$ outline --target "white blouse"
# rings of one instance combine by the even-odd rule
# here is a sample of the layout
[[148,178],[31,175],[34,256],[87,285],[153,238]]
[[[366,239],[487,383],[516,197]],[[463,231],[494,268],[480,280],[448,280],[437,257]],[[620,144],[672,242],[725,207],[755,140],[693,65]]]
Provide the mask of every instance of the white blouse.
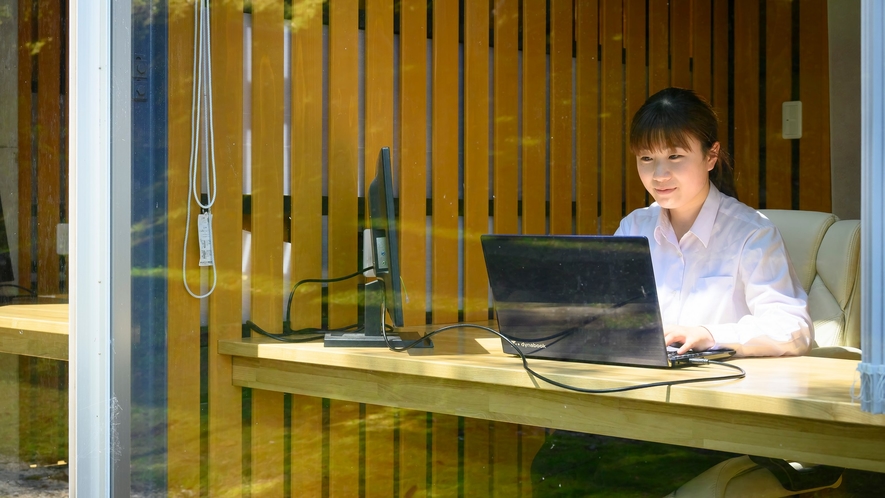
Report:
[[782,239],[776,227],[757,211],[729,196],[722,194],[711,184],[710,192],[690,231],[678,240],[665,212],[657,203],[634,211],[622,220],[616,235],[640,235],[649,239],[659,301],[664,325],[703,326],[710,331],[718,347],[731,347],[741,356],[766,356],[801,355],[809,350],[813,341],[813,326],[807,310],[807,297],[792,267]]

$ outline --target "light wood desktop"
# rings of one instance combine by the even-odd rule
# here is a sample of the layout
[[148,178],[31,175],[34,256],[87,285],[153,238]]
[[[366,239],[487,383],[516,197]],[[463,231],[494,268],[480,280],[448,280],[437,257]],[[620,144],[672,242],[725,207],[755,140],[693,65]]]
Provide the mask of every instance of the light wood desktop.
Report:
[[28,356],[47,358],[68,361],[68,304],[37,304],[35,305],[12,305],[0,307],[0,352]]
[[[322,343],[286,344],[263,338],[219,342],[219,353],[233,355],[233,383],[238,386],[477,418],[727,451],[744,454],[778,457],[885,473],[885,415],[866,414],[850,394],[856,378],[856,361],[812,357],[731,359],[747,371],[745,379],[652,388],[605,395],[576,393],[536,381],[525,372],[519,359],[503,354],[498,337],[473,329],[459,329],[434,336],[435,348],[398,353],[382,349],[323,348]],[[531,368],[554,380],[579,387],[597,389],[661,381],[731,374],[735,371],[718,366],[694,367],[675,370],[532,360]]]

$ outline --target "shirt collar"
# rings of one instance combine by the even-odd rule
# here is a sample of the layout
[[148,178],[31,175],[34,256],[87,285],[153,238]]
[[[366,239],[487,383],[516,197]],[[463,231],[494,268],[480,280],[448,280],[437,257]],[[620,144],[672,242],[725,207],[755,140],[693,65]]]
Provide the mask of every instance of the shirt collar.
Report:
[[708,195],[690,231],[700,240],[705,247],[707,247],[713,230],[715,220],[720,206],[722,195],[711,181]]
[[[696,219],[688,233],[693,234],[707,248],[712,233],[715,220],[721,201],[722,195],[711,181],[708,195]],[[666,208],[659,208],[658,222],[654,232],[654,237],[659,246],[665,240],[669,239],[675,246],[679,245],[669,219]]]

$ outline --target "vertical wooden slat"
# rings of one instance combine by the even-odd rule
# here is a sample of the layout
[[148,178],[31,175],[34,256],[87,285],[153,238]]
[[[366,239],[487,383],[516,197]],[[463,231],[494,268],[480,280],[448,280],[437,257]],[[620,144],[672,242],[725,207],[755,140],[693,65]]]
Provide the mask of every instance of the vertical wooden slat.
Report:
[[670,39],[671,85],[682,88],[691,88],[691,83],[690,61],[691,51],[691,0],[670,0]]
[[[252,214],[251,220],[252,236],[252,321],[272,333],[281,333],[282,323],[283,186],[284,56],[284,4],[276,0],[253,1],[252,8]],[[283,394],[260,390],[252,390],[252,495],[281,495],[284,488],[284,399]]]
[[19,285],[31,289],[31,254],[32,240],[31,217],[33,180],[32,175],[32,133],[33,125],[31,116],[32,106],[32,80],[33,58],[31,54],[32,33],[31,28],[33,0],[18,0],[18,119],[17,124],[18,140],[18,259],[17,278]]
[[209,396],[208,438],[209,496],[237,497],[242,495],[242,390],[231,385],[232,365],[231,356],[218,355],[218,341],[236,339],[242,337],[242,280],[241,276],[242,256],[242,245],[236,242],[242,239],[243,91],[242,85],[229,83],[243,81],[243,2],[226,2],[214,7],[211,18],[213,79],[213,98],[218,105],[213,107],[216,154],[218,164],[230,166],[217,169],[218,202],[213,206],[213,232],[215,243],[214,253],[219,274],[219,284],[209,300],[208,382]]
[[[292,268],[292,283],[322,275],[322,153],[323,133],[322,122],[323,96],[322,79],[315,76],[323,72],[322,4],[313,0],[297,0],[293,3],[292,32],[292,95],[291,184],[292,202],[291,237],[293,259]],[[323,408],[321,398],[293,395],[291,414],[291,481],[299,496],[320,497],[322,492],[322,426]],[[317,286],[302,286],[293,301],[291,313],[291,328],[320,327],[322,317],[321,289]]]
[[692,65],[691,88],[708,100],[712,101],[712,72],[711,49],[712,43],[711,22],[712,0],[693,0],[691,4],[691,43]]
[[782,138],[782,103],[791,100],[792,78],[792,6],[790,0],[768,0],[766,4],[765,90],[766,94],[766,207],[772,209],[790,209],[792,205],[792,141]]
[[799,96],[803,104],[803,134],[800,140],[799,209],[831,212],[831,177],[830,162],[828,46],[827,29],[827,0],[810,0],[799,3],[800,30],[799,37]]
[[464,475],[463,484],[463,496],[478,497],[488,497],[494,484],[490,482],[493,470],[490,460],[490,443],[489,438],[491,422],[479,419],[463,418],[463,440],[464,452],[463,471]]
[[427,422],[428,414],[424,412],[400,409],[397,413],[399,444],[397,449],[399,456],[399,463],[398,494],[402,497],[419,497],[427,495],[428,441],[428,431]]
[[458,1],[450,1],[433,4],[433,34],[432,55],[433,59],[432,90],[432,246],[432,298],[433,322],[438,323],[449,323],[458,321],[458,196],[458,120],[459,116],[458,87],[458,48],[459,10]]
[[600,23],[602,51],[602,85],[601,132],[602,154],[601,166],[602,170],[602,234],[612,234],[616,230],[622,217],[622,182],[624,143],[623,137],[624,121],[623,117],[624,91],[622,56],[622,3],[618,0],[603,0],[600,16]]
[[728,33],[730,20],[728,10],[729,0],[713,0],[713,51],[712,66],[713,76],[711,102],[719,117],[719,137],[722,150],[729,151],[729,137],[728,133],[729,111],[728,97],[729,77],[729,54]]
[[[576,141],[576,231],[580,234],[598,234],[598,216],[599,188],[598,176],[599,86],[598,82],[599,70],[598,49],[599,45],[598,26],[598,0],[589,0],[576,3],[575,21],[576,53]],[[643,72],[642,85],[644,94],[645,80],[645,56],[642,62]]]
[[[310,278],[322,276],[322,160],[323,129],[322,124],[323,95],[322,80],[316,76],[323,72],[322,4],[312,0],[296,0],[293,6],[291,67],[292,71],[291,158],[291,188],[292,198],[291,237],[293,260],[291,278],[293,283]],[[292,321],[291,328],[296,330],[308,327],[320,327],[322,308],[320,286],[305,285],[300,287],[293,299],[290,315]]]
[[735,5],[734,20],[734,142],[737,193],[741,201],[753,207],[758,207],[759,193],[759,65],[759,2],[740,2]]
[[60,116],[61,26],[59,3],[54,0],[38,0],[38,38],[42,44],[37,55],[38,76],[37,87],[37,197],[37,292],[42,295],[53,295],[59,293],[59,259],[56,249],[56,228],[60,220],[61,192]]
[[644,4],[636,2],[625,2],[625,24],[626,32],[624,36],[626,57],[626,72],[625,91],[626,97],[625,142],[625,197],[627,213],[646,205],[646,191],[637,173],[635,156],[630,148],[630,128],[633,117],[646,98],[646,13]]
[[464,192],[464,228],[463,232],[464,274],[463,318],[467,321],[483,320],[488,318],[489,302],[488,280],[479,237],[488,232],[489,202],[489,59],[489,5],[485,2],[466,2],[464,16]]
[[546,118],[547,102],[546,75],[547,70],[546,53],[546,2],[542,0],[524,0],[522,21],[522,79],[523,83],[522,96],[522,232],[528,234],[542,234],[546,232],[547,168],[546,150],[547,142]]
[[[357,265],[358,196],[357,192],[358,154],[358,2],[354,0],[329,2],[329,67],[328,168],[328,271],[329,277],[340,277],[354,272]],[[334,328],[356,323],[356,286],[351,280],[329,286],[329,325]]]
[[[368,199],[368,188],[375,174],[375,168],[380,148],[386,146],[393,148],[393,78],[394,74],[393,57],[393,3],[389,0],[365,0],[365,48],[366,52],[365,59],[365,179],[366,199]],[[390,408],[371,405],[365,405],[365,451],[367,456],[365,467],[365,486],[366,496],[388,497],[394,490],[393,455],[393,412]]]
[[[433,6],[432,75],[432,226],[432,309],[434,323],[447,323],[458,321],[458,157],[458,52],[459,2],[451,1],[435,2]],[[458,418],[434,413],[432,428],[432,492],[434,496],[457,496],[458,444]]]
[[[358,145],[359,141],[358,126],[358,0],[329,2],[329,95],[328,152],[329,156],[328,189],[328,269],[330,278],[350,274],[357,265],[357,206]],[[329,496],[352,496],[359,488],[358,454],[359,428],[358,423],[359,404],[332,400],[330,404],[329,447]],[[329,326],[334,327],[346,326],[356,321],[355,285],[351,281],[329,286]]]
[[573,13],[571,0],[550,0],[550,95],[549,99],[550,113],[550,233],[567,234],[573,233],[572,218],[572,185],[573,181],[572,164],[572,31]]
[[431,455],[432,467],[432,490],[431,495],[435,497],[458,497],[458,417],[449,415],[433,413],[432,418],[433,422],[432,431],[433,438]]
[[[360,459],[360,404],[332,399],[329,405],[329,454],[328,481],[330,497],[347,497],[359,495],[360,477],[360,465],[364,464]],[[367,458],[374,458],[376,455],[367,455]]]
[[[191,103],[193,82],[194,10],[193,4],[184,0],[174,0],[169,3],[168,130],[168,198],[169,202],[168,259],[169,269],[167,337],[168,371],[168,494],[197,495],[200,491],[200,318],[199,301],[188,295],[181,280],[182,256],[186,218],[186,207],[191,195],[188,189],[188,165],[190,149]],[[198,274],[194,269],[198,260],[198,246],[191,237],[186,252],[191,271],[188,280],[192,289],[199,288]],[[197,234],[196,217],[191,216],[190,234]]]
[[399,156],[400,246],[401,273],[409,299],[404,299],[404,320],[407,326],[426,323],[426,263],[427,259],[426,228],[426,129],[428,117],[426,107],[427,57],[426,53],[427,35],[427,21],[426,2],[422,0],[403,0],[400,5],[399,119],[400,152]]
[[293,491],[293,496],[304,497],[321,497],[323,489],[323,471],[322,466],[323,444],[323,420],[322,399],[306,396],[292,395],[291,422],[291,483]]
[[519,442],[519,425],[502,422],[493,422],[490,436],[493,454],[493,482],[494,496],[519,496],[519,485],[518,476],[520,463],[518,450]]
[[494,171],[494,233],[518,233],[518,187],[519,173],[518,164],[519,142],[517,85],[513,82],[518,81],[518,52],[519,6],[517,0],[501,0],[494,4],[494,42],[493,83]]
[[521,443],[521,455],[522,459],[521,463],[520,482],[522,483],[521,496],[533,496],[533,492],[531,484],[531,470],[532,462],[544,443],[546,438],[546,429],[539,427],[520,425]]
[[649,96],[671,85],[670,84],[669,67],[669,9],[667,0],[648,0],[648,46]]

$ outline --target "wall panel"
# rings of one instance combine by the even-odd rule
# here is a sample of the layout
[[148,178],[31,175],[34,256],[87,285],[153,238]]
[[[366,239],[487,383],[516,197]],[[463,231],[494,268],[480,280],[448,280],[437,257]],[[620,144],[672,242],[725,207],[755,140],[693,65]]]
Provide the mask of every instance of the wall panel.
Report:
[[[169,493],[198,495],[200,488],[200,363],[200,314],[199,301],[187,294],[182,281],[183,248],[186,219],[186,207],[191,195],[188,188],[188,165],[190,150],[191,111],[193,76],[194,11],[193,4],[185,1],[173,0],[169,3],[170,16],[168,30],[169,59],[168,74],[168,178],[168,260],[169,270],[168,288],[167,347],[168,464],[167,474]],[[186,249],[190,270],[187,277],[190,287],[199,289],[199,273],[193,269],[199,257],[197,245],[192,240]],[[196,216],[190,218],[190,233],[196,233]]]
[[765,98],[766,102],[765,129],[765,207],[772,209],[790,209],[792,205],[792,142],[782,137],[782,103],[791,100],[792,82],[792,6],[789,0],[770,0],[766,2],[765,49]]
[[[280,1],[267,0],[252,3],[251,99],[252,103],[252,214],[251,219],[252,241],[251,320],[270,333],[282,333],[282,320],[283,216],[284,35],[284,6]],[[282,394],[253,389],[251,438],[252,444],[252,494],[282,494],[284,487],[284,398]]]
[[[575,131],[576,149],[576,232],[580,234],[598,234],[598,224],[599,183],[598,176],[599,138],[599,61],[598,57],[599,39],[599,9],[597,0],[577,2],[575,7],[576,81],[575,95],[576,101]],[[644,73],[641,86],[646,86]],[[643,73],[645,66],[643,60]]]
[[[495,3],[493,11],[494,26],[493,87],[493,154],[492,159],[494,171],[493,199],[494,211],[494,233],[519,233],[518,203],[519,191],[519,104],[518,86],[513,83],[519,79],[519,53],[518,46],[519,22],[519,0],[503,0]],[[525,9],[538,3],[529,0],[523,3]]]
[[646,205],[646,191],[638,174],[635,157],[630,148],[630,129],[633,117],[647,97],[646,92],[647,72],[645,58],[647,44],[646,39],[646,11],[643,4],[635,2],[625,2],[625,31],[624,39],[626,58],[625,65],[625,103],[626,107],[625,124],[625,200],[627,213]]
[[426,133],[427,113],[427,24],[426,3],[422,0],[405,0],[400,4],[399,47],[399,123],[400,151],[399,158],[393,158],[399,165],[399,213],[401,273],[409,299],[404,299],[404,318],[406,325],[422,324],[426,322],[427,277],[425,272],[427,256],[426,227],[427,174],[426,167],[427,137]]
[[732,131],[734,138],[735,179],[737,191],[740,201],[757,208],[759,199],[759,108],[760,90],[759,70],[760,64],[759,57],[759,3],[749,2],[736,9],[734,17],[734,124]]
[[543,234],[547,232],[546,210],[547,194],[547,137],[546,118],[547,98],[546,77],[547,63],[546,2],[542,0],[524,0],[522,22],[522,159],[521,197],[522,203],[522,233],[531,234]]
[[602,65],[601,90],[601,143],[602,153],[600,162],[602,195],[601,230],[603,234],[614,234],[624,213],[622,207],[625,142],[624,137],[624,92],[622,54],[623,43],[622,2],[614,0],[600,0],[600,33]]
[[459,180],[458,127],[459,113],[458,50],[459,14],[458,1],[437,2],[433,7],[432,76],[432,113],[431,118],[432,136],[432,304],[433,319],[435,323],[449,323],[458,321],[458,297],[459,197]]
[[488,280],[479,237],[489,231],[489,84],[489,26],[490,18],[489,5],[484,2],[466,2],[464,6],[464,133],[463,141],[464,145],[464,210],[462,239],[463,247],[463,320],[468,321],[487,320],[489,311],[489,293]]
[[828,38],[821,33],[827,33],[827,0],[806,0],[799,3],[799,100],[803,102],[803,134],[800,140],[799,209],[829,212],[831,208],[830,143],[829,125]]
[[572,4],[571,0],[551,0],[549,8],[550,12],[550,72],[549,119],[550,133],[549,172],[550,234],[571,234],[574,230],[572,224],[573,179],[572,164],[572,131],[573,127],[572,114],[573,79],[572,74],[572,25],[573,19]]
[[215,152],[218,164],[231,166],[218,168],[217,187],[218,201],[213,207],[214,254],[217,266],[224,271],[218,276],[219,284],[209,299],[208,386],[210,393],[208,423],[208,489],[211,496],[237,497],[242,495],[243,466],[242,457],[242,389],[231,385],[232,365],[230,357],[217,354],[218,341],[242,337],[242,279],[241,275],[242,247],[238,242],[242,239],[243,211],[242,199],[243,129],[243,86],[226,82],[241,82],[244,69],[243,48],[243,6],[241,2],[229,2],[220,5],[212,11],[211,26],[214,41],[212,54],[213,76],[213,97],[221,104],[214,108]]

